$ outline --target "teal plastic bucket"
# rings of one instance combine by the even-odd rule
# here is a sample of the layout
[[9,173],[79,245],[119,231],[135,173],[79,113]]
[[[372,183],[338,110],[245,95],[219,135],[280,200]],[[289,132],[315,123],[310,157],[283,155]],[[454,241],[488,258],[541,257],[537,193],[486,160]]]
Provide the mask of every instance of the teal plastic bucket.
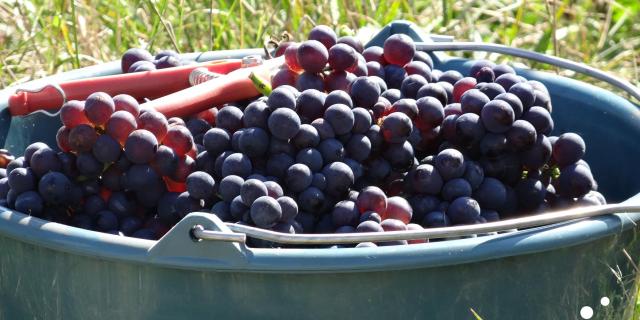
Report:
[[[203,213],[191,213],[158,241],[141,240],[90,231],[45,221],[0,207],[0,317],[6,319],[172,319],[204,317],[208,318],[315,319],[475,319],[474,313],[485,319],[581,319],[581,312],[593,311],[593,319],[624,319],[632,317],[636,300],[640,244],[635,226],[640,220],[640,213],[616,214],[489,236],[395,247],[324,249],[253,249],[239,243],[193,240],[190,231],[196,224],[212,230],[230,231],[216,217]],[[587,143],[587,159],[599,183],[600,189],[610,201],[640,204],[640,151],[636,142],[640,129],[638,106],[608,91],[580,82],[547,73],[518,70],[525,77],[543,82],[549,88],[554,107],[555,134],[570,131],[581,133]],[[16,89],[10,88],[0,92],[0,145],[17,153],[36,140],[55,145],[55,133],[60,124],[58,118],[42,114],[12,119],[6,108],[8,95]],[[36,87],[46,82],[118,73],[117,63],[109,63],[58,75],[31,84]],[[403,32],[420,41],[427,39],[408,23],[396,22],[386,27],[373,41],[378,45],[391,34]],[[466,71],[470,64],[466,60],[434,55],[436,69]],[[200,60],[246,55],[247,51],[206,53]]]

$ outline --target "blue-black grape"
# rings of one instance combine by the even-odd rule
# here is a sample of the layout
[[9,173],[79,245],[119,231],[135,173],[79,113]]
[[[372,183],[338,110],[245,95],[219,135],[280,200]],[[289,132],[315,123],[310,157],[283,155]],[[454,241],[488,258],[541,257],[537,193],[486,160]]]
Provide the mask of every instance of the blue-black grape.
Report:
[[489,97],[478,89],[470,89],[465,92],[461,97],[460,101],[461,105],[461,108],[464,113],[474,113],[480,116],[481,111],[485,104],[486,104],[490,101]]
[[301,124],[300,119],[296,112],[290,109],[284,108],[280,108],[272,112],[268,120],[268,124],[269,130],[274,136],[280,139],[289,139],[294,137],[298,133]]
[[300,192],[304,190],[310,186],[312,181],[312,173],[308,166],[300,163],[296,163],[288,168],[284,179],[284,183],[288,190],[295,192]]
[[526,178],[519,181],[515,188],[516,196],[517,194],[518,204],[519,208],[526,211],[534,210],[544,201],[546,193],[546,189],[544,185],[539,180],[530,178]]
[[296,161],[297,163],[306,165],[312,172],[317,172],[322,169],[324,165],[322,156],[320,152],[316,149],[312,148],[306,148],[299,151],[296,156]]
[[523,108],[525,112],[533,105],[535,98],[535,93],[533,88],[530,84],[526,83],[519,82],[514,84],[509,88],[508,92],[513,94],[517,96],[520,100],[522,102]]
[[402,82],[407,75],[405,69],[400,66],[393,64],[389,64],[384,67],[385,73],[385,81],[390,89],[400,89],[402,85]]
[[252,164],[249,158],[245,155],[241,153],[232,153],[225,158],[222,163],[221,172],[221,176],[225,177],[229,175],[237,175],[241,177],[246,177],[250,175],[252,171]]
[[451,201],[459,197],[470,197],[472,194],[472,188],[468,181],[462,178],[456,178],[448,181],[443,185],[442,190],[442,198],[447,201]]
[[417,99],[418,93],[421,88],[429,82],[426,78],[421,75],[417,74],[411,74],[404,79],[401,84],[400,90],[404,97],[413,99]]
[[358,224],[360,213],[359,215],[358,209],[353,201],[345,200],[336,203],[331,213],[332,222],[335,227],[348,226],[354,227]]
[[550,134],[554,127],[554,123],[549,112],[545,109],[537,106],[532,106],[528,111],[523,114],[522,119],[527,121],[533,125],[537,132],[546,135]]
[[480,215],[480,206],[477,201],[473,198],[467,197],[461,197],[452,201],[445,212],[450,219],[453,224],[473,224],[477,219]]
[[574,133],[564,133],[558,137],[553,146],[553,158],[556,163],[561,167],[563,167],[575,163],[583,157],[586,151],[585,141],[578,135]]
[[490,177],[486,177],[480,185],[474,192],[473,197],[479,202],[481,207],[485,209],[489,209],[500,210],[504,204],[506,200],[506,190],[504,184],[500,180]]
[[343,160],[345,156],[345,150],[343,145],[339,140],[329,138],[324,140],[319,144],[317,148],[321,155],[325,163],[329,163]]
[[443,180],[439,172],[434,166],[426,164],[422,164],[416,168],[411,176],[411,183],[415,191],[419,193],[435,195],[439,194],[442,188],[443,184]]
[[208,199],[212,197],[214,193],[215,189],[215,182],[214,178],[207,173],[202,171],[197,171],[192,173],[188,176],[186,180],[186,184],[187,190],[191,196],[197,199]]
[[109,164],[117,161],[120,157],[122,150],[119,142],[114,139],[108,135],[103,134],[98,137],[92,149],[92,153],[97,160],[105,164]]
[[268,191],[266,185],[261,181],[257,179],[247,179],[242,185],[240,191],[240,195],[243,202],[247,207],[251,206],[254,201],[259,198],[264,196],[268,196]]
[[225,201],[229,203],[236,197],[240,195],[241,189],[244,183],[244,179],[242,177],[235,175],[228,175],[223,178],[220,182],[219,192],[221,198]]
[[508,143],[512,147],[516,150],[524,150],[529,148],[535,144],[537,137],[536,130],[534,126],[530,123],[528,121],[519,119],[514,122],[511,128],[507,131],[506,135]]
[[277,223],[281,219],[282,215],[282,209],[280,205],[277,200],[272,198],[268,196],[263,196],[256,199],[252,204],[250,208],[250,213],[252,221],[259,227],[266,228],[271,227]]
[[393,143],[401,143],[407,140],[412,131],[412,122],[410,118],[405,114],[400,112],[393,112],[383,119],[381,126],[381,130],[384,138],[386,142]]

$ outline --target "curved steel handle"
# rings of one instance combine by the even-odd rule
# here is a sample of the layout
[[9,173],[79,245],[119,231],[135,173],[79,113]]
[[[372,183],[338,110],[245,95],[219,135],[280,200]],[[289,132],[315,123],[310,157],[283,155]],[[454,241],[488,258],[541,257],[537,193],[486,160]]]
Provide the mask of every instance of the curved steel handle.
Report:
[[[505,231],[516,229],[535,227],[579,219],[617,213],[640,212],[640,205],[613,204],[598,206],[577,208],[512,219],[480,224],[435,228],[420,230],[380,232],[333,234],[286,234],[244,225],[229,223],[225,224],[233,231],[251,237],[279,243],[292,244],[327,244],[373,242],[435,238],[446,238]],[[195,238],[205,240],[216,240],[244,242],[244,239],[232,239],[227,232],[223,238],[220,232],[206,230],[202,228],[194,228],[191,233]]]
[[587,65],[569,60],[527,50],[515,48],[503,45],[486,43],[470,42],[431,43],[430,43],[420,42],[416,44],[416,50],[429,51],[481,51],[499,53],[528,59],[567,69],[584,74],[608,83],[625,91],[640,102],[640,89],[629,82],[623,79],[614,76]]

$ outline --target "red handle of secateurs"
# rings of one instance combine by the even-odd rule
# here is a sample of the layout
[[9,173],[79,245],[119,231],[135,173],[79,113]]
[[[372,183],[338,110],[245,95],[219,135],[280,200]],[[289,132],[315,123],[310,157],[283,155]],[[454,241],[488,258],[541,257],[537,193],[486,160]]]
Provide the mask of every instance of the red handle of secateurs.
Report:
[[[153,99],[190,87],[189,75],[194,68],[203,67],[214,73],[226,74],[241,67],[241,59],[226,59],[178,67],[142,72],[115,75],[74,80],[60,83],[59,86],[65,94],[67,100],[85,100],[90,94],[100,91],[113,95],[122,94],[128,94],[138,99],[147,98]],[[38,92],[20,91],[9,97],[9,111],[14,116],[26,115],[38,110],[54,110],[59,108],[64,102],[60,92],[56,89],[49,86]]]
[[251,98],[260,95],[260,93],[248,75],[252,73],[261,78],[270,81],[271,71],[280,66],[284,63],[284,58],[280,57],[275,59],[265,60],[263,64],[258,66],[238,69],[224,76],[219,77],[188,88],[145,103],[141,104],[141,108],[152,108],[164,114],[167,118],[188,116],[222,104]]

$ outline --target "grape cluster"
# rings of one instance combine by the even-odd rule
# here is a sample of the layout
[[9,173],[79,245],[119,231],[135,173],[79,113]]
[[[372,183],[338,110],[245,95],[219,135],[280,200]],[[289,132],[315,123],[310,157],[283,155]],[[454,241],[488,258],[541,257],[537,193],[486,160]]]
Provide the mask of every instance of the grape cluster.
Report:
[[121,59],[121,69],[123,73],[129,73],[147,71],[162,69],[180,66],[189,63],[181,60],[177,52],[170,50],[164,50],[159,52],[153,57],[147,50],[139,48],[131,48],[124,53]]
[[[10,162],[7,167],[7,177],[0,180],[0,196],[4,205],[22,212],[49,220],[93,230],[143,238],[156,239],[163,235],[180,217],[174,210],[166,214],[164,205],[174,195],[186,191],[191,174],[195,171],[197,150],[191,134],[183,120],[178,118],[166,119],[164,115],[155,111],[140,109],[137,101],[129,95],[119,95],[112,97],[105,93],[98,92],[90,95],[85,101],[69,101],[61,108],[60,117],[63,125],[55,135],[60,153],[44,143],[38,142],[29,145],[22,156]],[[183,209],[182,216],[187,214],[189,209]]]
[[[28,146],[23,156],[11,161],[0,183],[0,199],[11,208],[40,217],[94,230],[155,239],[190,212],[207,210],[226,222],[244,224],[285,233],[336,233],[396,231],[479,223],[574,206],[606,204],[583,157],[586,149],[584,140],[574,132],[550,137],[554,126],[549,92],[541,82],[525,80],[510,67],[482,60],[472,64],[468,78],[456,71],[437,71],[428,53],[417,51],[411,38],[400,34],[390,36],[381,47],[364,48],[355,37],[339,37],[327,26],[314,27],[306,41],[284,43],[275,53],[284,55],[286,64],[271,77],[273,91],[267,96],[213,108],[188,119],[170,118],[151,110],[140,110],[136,100],[126,95],[111,97],[103,93],[94,93],[85,102],[69,101],[61,110],[62,127],[57,134],[59,153],[39,142]],[[358,247],[419,243],[429,240],[359,243]],[[270,247],[278,244],[252,240],[251,245]]]

